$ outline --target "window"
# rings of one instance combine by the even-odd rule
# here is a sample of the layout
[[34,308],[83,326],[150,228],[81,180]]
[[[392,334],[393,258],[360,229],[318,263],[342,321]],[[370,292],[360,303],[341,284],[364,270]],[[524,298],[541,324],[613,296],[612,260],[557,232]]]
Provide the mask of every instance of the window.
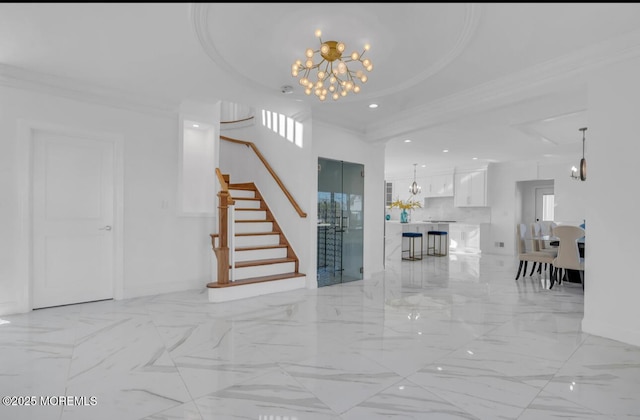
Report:
[[389,207],[393,201],[393,184],[390,182],[385,182],[385,204],[388,208]]
[[270,129],[284,138],[301,148],[303,143],[303,124],[293,119],[282,114],[265,110],[262,110],[262,123],[266,128]]

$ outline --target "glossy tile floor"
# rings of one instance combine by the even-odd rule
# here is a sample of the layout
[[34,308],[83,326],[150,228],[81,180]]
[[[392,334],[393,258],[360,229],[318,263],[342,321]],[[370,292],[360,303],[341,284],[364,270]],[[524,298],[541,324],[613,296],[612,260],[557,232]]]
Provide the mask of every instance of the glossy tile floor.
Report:
[[[312,290],[300,290],[221,304],[208,303],[205,289],[120,301],[106,301],[39,310],[26,314],[0,317],[0,395],[21,397],[35,396],[36,406],[0,406],[0,419],[14,420],[83,419],[241,419],[274,420],[339,419],[611,419],[640,418],[640,348],[582,333],[583,292],[580,285],[566,283],[548,290],[546,281],[536,276],[513,281],[517,261],[510,257],[453,255],[448,257],[428,257],[421,261],[388,263],[385,271],[369,279]],[[72,396],[72,402],[63,405],[60,396]],[[41,397],[48,398],[50,405],[43,405]]]

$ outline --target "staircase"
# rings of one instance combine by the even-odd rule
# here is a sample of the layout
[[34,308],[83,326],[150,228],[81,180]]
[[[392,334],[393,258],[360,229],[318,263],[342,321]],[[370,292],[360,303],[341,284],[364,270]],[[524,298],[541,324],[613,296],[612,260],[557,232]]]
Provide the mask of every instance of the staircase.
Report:
[[[234,233],[235,251],[230,259],[233,265],[232,281],[226,284],[214,282],[207,285],[210,302],[220,302],[306,287],[306,276],[299,272],[299,260],[277,222],[254,183],[228,184],[229,193],[235,204]],[[214,249],[217,245],[218,234],[211,234]]]

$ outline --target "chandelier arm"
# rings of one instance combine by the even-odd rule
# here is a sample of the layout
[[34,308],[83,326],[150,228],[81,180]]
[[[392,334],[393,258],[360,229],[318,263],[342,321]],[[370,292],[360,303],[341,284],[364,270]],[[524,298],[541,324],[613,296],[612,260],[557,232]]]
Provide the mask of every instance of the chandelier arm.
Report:
[[318,63],[318,69],[322,63],[326,63],[325,65],[324,74],[325,72],[325,77],[323,80],[327,78],[328,77],[328,73],[329,67],[330,62],[329,62],[323,58],[323,60],[322,61]]

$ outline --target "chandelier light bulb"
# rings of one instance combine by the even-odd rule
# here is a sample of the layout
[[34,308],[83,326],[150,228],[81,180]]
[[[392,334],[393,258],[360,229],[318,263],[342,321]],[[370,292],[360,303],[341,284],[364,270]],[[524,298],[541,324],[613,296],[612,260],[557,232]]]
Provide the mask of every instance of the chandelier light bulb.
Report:
[[[291,76],[299,79],[299,83],[306,88],[305,93],[313,91],[320,100],[329,93],[334,100],[347,96],[350,92],[359,93],[362,88],[355,83],[364,83],[368,80],[364,72],[373,70],[372,60],[363,57],[370,48],[369,44],[364,45],[364,51],[354,51],[347,55],[342,56],[346,49],[345,43],[340,41],[325,41],[321,39],[322,32],[318,29],[315,34],[319,41],[319,49],[305,48],[305,60],[296,60],[291,67]],[[324,85],[324,81],[328,79],[329,85],[327,90]],[[316,82],[312,82],[308,79],[317,80]]]

